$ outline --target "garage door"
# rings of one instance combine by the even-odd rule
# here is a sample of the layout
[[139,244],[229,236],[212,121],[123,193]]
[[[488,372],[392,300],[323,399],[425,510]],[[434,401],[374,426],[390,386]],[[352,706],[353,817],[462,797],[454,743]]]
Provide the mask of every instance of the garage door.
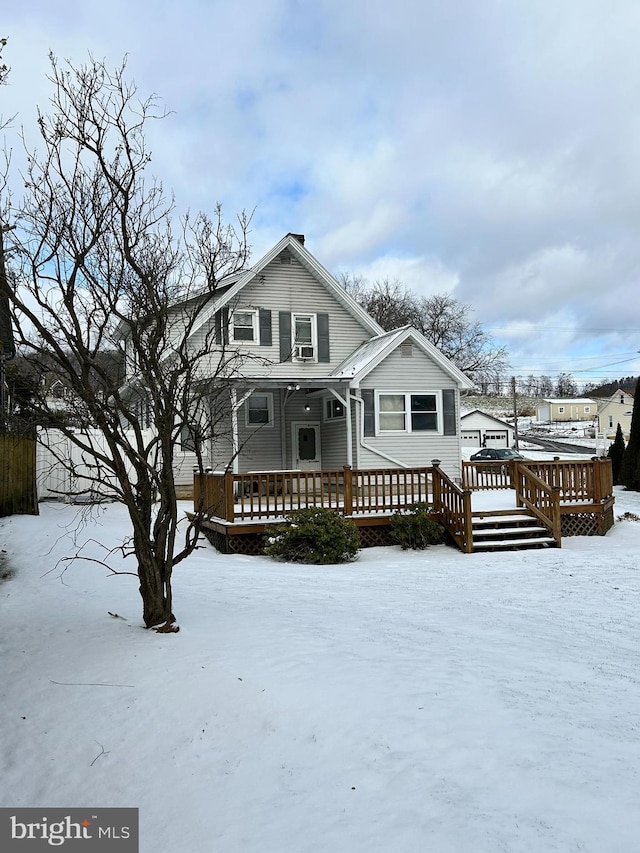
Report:
[[462,445],[476,447],[480,447],[480,430],[466,430],[468,431],[463,430],[461,433],[461,441]]
[[490,431],[485,432],[486,447],[503,448],[508,446],[508,432],[506,431]]

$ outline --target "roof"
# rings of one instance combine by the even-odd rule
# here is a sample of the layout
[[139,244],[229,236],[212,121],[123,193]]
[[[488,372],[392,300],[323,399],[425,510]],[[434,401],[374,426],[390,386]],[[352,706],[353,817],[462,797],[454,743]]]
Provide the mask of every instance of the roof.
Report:
[[543,403],[576,405],[577,404],[596,404],[596,400],[592,398],[546,398],[542,400]]
[[339,378],[350,378],[354,387],[403,342],[410,339],[417,344],[422,351],[434,361],[455,381],[459,388],[470,389],[474,387],[473,383],[445,356],[418,331],[410,326],[404,326],[389,332],[383,333],[362,344],[333,371],[332,377]]
[[[345,308],[373,335],[377,335],[385,331],[378,324],[335,279],[304,246],[299,235],[289,233],[283,238],[251,268],[243,272],[234,284],[217,297],[201,314],[190,334],[195,333],[212,318],[215,313],[235,298],[244,287],[253,282],[263,269],[274,260],[286,249],[313,275],[316,280],[326,287]],[[227,284],[224,279],[220,284]]]
[[486,418],[509,429],[513,430],[514,426],[511,424],[485,412],[481,410],[476,408],[476,409],[462,413],[460,417],[461,421],[465,418],[475,414],[481,415]]

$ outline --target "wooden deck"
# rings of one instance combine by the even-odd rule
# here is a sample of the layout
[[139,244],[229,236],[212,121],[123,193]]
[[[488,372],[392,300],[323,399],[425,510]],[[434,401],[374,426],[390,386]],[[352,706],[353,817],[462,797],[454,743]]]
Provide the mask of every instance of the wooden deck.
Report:
[[[400,508],[419,502],[431,503],[455,545],[468,554],[474,550],[473,533],[474,519],[489,514],[506,514],[518,509],[534,517],[558,547],[564,535],[604,535],[613,523],[613,489],[610,460],[593,459],[588,461],[512,462],[502,465],[464,462],[462,484],[453,482],[436,463],[420,468],[355,470],[348,467],[327,471],[209,472],[194,477],[194,511],[204,513],[203,530],[215,547],[224,552],[261,553],[263,538],[273,524],[281,522],[291,511],[311,506],[327,508],[351,518],[359,527],[363,546],[390,544],[390,517]],[[477,508],[490,491],[499,505],[493,510]]]

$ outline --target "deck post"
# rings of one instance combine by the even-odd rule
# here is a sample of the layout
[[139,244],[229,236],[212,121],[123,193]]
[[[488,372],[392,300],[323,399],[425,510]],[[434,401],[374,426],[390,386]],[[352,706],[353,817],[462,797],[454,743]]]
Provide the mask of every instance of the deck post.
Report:
[[235,509],[234,504],[234,476],[233,472],[227,471],[224,475],[224,496],[225,500],[224,515],[226,521],[233,522],[234,520]]
[[560,496],[561,490],[560,486],[552,486],[552,516],[553,522],[552,533],[558,547],[561,547],[561,524],[560,501]]
[[472,516],[471,490],[467,489],[464,489],[462,497],[463,501],[464,543],[464,553],[473,553],[473,539]]
[[344,501],[343,514],[350,517],[353,513],[353,477],[352,470],[350,465],[344,465],[343,468],[344,473],[343,496]]
[[431,463],[433,468],[432,477],[432,491],[433,497],[432,506],[436,512],[441,512],[441,486],[439,466],[441,460],[437,459],[433,459]]
[[602,474],[601,459],[596,457],[592,457],[594,474],[593,482],[594,494],[593,498],[594,502],[600,504],[602,501],[603,490],[602,489]]

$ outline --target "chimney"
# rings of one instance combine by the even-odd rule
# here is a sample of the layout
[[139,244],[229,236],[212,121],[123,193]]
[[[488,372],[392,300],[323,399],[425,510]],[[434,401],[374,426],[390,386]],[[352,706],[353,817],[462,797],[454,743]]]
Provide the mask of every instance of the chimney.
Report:
[[304,246],[305,241],[305,237],[304,234],[296,234],[291,232],[286,236],[289,236],[294,238],[297,240]]

